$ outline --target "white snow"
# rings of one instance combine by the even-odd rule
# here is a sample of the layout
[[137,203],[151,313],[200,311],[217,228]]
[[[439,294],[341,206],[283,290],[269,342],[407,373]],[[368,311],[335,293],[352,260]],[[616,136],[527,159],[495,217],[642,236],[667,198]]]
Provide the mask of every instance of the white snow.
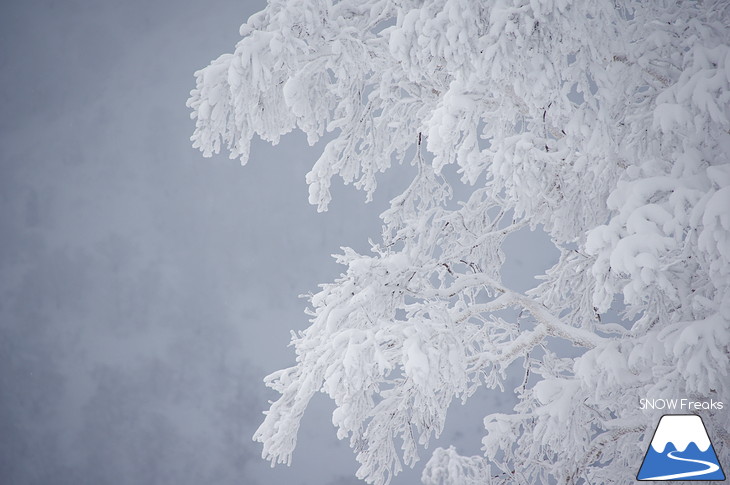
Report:
[[[299,360],[290,380],[269,382],[283,393],[255,436],[272,462],[288,460],[296,438],[297,424],[311,394],[324,385],[337,405],[338,436],[349,435],[361,466],[357,477],[381,485],[418,458],[417,448],[439,433],[452,399],[469,397],[479,385],[504,389],[508,369],[516,360],[529,362],[515,415],[500,415],[485,444],[488,459],[524,475],[564,484],[563,470],[582,466],[595,483],[632,480],[624,466],[640,433],[612,434],[628,422],[646,424],[651,419],[630,403],[655,390],[670,395],[728,394],[726,354],[730,242],[728,128],[725,106],[730,102],[730,51],[724,38],[699,17],[726,22],[728,13],[709,3],[700,17],[693,1],[669,8],[643,1],[628,16],[611,2],[573,2],[570,9],[547,8],[545,2],[477,2],[466,0],[391,2],[386,10],[375,0],[331,2],[325,12],[318,1],[272,2],[236,46],[235,63],[223,58],[200,72],[188,105],[197,111],[194,145],[211,155],[227,144],[233,156],[247,159],[252,136],[272,141],[296,127],[313,143],[329,131],[333,136],[307,176],[310,202],[323,212],[332,198],[330,187],[335,176],[372,196],[381,174],[395,161],[414,167],[415,179],[383,215],[383,242],[372,242],[372,254],[360,255],[346,248],[337,261],[349,269],[311,299],[311,328],[293,342]],[[521,224],[544,229],[561,252],[561,258],[528,295],[512,291],[502,283],[505,241]],[[599,336],[600,318],[622,294],[630,331],[611,338]],[[689,420],[674,445],[683,449],[693,439],[701,449],[708,441]],[[605,442],[615,455],[595,466],[599,455],[581,445]],[[554,339],[577,347],[571,357],[552,356]],[[506,309],[519,311],[517,321],[505,322],[494,313]],[[662,428],[656,444],[663,449],[671,433]],[[547,466],[543,453],[546,448],[555,454]],[[386,21],[392,25],[381,31],[372,28]]]

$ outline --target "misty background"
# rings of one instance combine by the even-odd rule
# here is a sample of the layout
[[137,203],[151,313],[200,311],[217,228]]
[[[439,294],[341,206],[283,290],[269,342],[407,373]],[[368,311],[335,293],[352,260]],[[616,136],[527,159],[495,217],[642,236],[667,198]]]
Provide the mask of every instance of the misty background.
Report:
[[[220,155],[208,161],[189,145],[193,126],[185,102],[194,84],[193,72],[235,46],[240,24],[266,4],[262,1],[191,1],[32,0],[2,3],[0,19],[0,286],[0,484],[355,484],[356,461],[346,442],[338,441],[330,417],[333,406],[324,395],[316,396],[304,418],[292,467],[271,467],[260,458],[261,447],[250,439],[275,395],[263,386],[263,376],[295,363],[289,331],[307,328],[306,300],[297,297],[335,279],[342,270],[329,255],[346,245],[364,253],[381,232],[378,215],[407,184],[408,167],[399,167],[381,176],[375,202],[364,204],[364,194],[335,182],[330,212],[319,214],[308,203],[304,177],[324,145],[308,148],[305,137],[293,132],[274,148],[255,139],[247,167]],[[462,455],[480,454],[483,415],[511,409],[515,401],[511,393],[521,376],[503,393],[481,391],[464,406],[454,402],[443,436],[422,455],[421,467],[434,447],[455,444]],[[505,283],[520,291],[535,285],[533,277],[554,263],[558,255],[544,236],[526,231],[508,241]],[[420,469],[399,474],[393,484],[419,484]]]

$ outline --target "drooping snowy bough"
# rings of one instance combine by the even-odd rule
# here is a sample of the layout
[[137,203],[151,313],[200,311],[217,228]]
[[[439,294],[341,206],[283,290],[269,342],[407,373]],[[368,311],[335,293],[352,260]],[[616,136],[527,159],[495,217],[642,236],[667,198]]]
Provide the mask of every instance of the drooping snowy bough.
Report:
[[[501,387],[507,366],[521,360],[529,373],[513,414],[487,415],[482,456],[461,457],[452,449],[436,449],[423,474],[424,484],[507,483],[631,483],[659,412],[639,410],[639,398],[675,398],[730,402],[730,102],[730,4],[723,0],[675,2],[528,0],[275,0],[244,24],[234,53],[224,55],[196,73],[197,84],[188,103],[197,124],[192,141],[207,157],[225,147],[244,163],[254,134],[272,142],[293,129],[303,130],[312,144],[327,132],[335,133],[309,174],[310,202],[326,211],[334,175],[372,195],[377,177],[395,162],[414,164],[418,175],[383,215],[384,233],[369,255],[345,249],[338,261],[347,267],[346,273],[311,297],[311,326],[293,338],[298,364],[268,376],[265,383],[281,393],[254,436],[271,462],[290,463],[302,414],[314,392],[325,392],[337,403],[333,418],[340,438],[348,438],[361,466],[357,476],[370,483],[386,484],[442,430],[448,405],[455,399],[466,400],[480,386]],[[524,226],[542,226],[562,253],[558,263],[544,275],[542,284],[525,295],[507,288],[500,279],[504,237]],[[721,461],[729,462],[728,410],[703,410]],[[441,170],[454,164],[471,195],[454,205],[452,188]],[[556,337],[584,350],[577,359],[562,358],[549,348]],[[616,298],[626,309],[621,323],[600,320]],[[505,309],[520,310],[515,322],[502,318]]]

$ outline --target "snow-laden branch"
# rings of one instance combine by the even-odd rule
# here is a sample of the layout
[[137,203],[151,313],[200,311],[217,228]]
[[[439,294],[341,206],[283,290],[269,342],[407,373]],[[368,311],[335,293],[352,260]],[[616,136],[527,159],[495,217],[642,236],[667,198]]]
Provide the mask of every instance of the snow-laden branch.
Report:
[[[372,196],[379,176],[395,162],[413,164],[415,179],[382,215],[383,237],[366,256],[346,248],[337,258],[347,271],[311,298],[311,327],[292,338],[298,364],[268,376],[265,383],[281,393],[254,436],[271,462],[290,463],[301,416],[315,392],[326,392],[337,405],[332,418],[340,438],[348,437],[361,465],[358,476],[370,483],[385,485],[406,465],[413,466],[431,437],[439,435],[452,399],[467,400],[479,386],[503,389],[508,365],[521,359],[525,372],[514,413],[485,418],[484,460],[439,448],[423,474],[424,483],[630,483],[636,442],[645,441],[656,417],[637,408],[639,398],[691,395],[700,400],[730,394],[730,218],[730,13],[724,1],[639,2],[634,0],[569,2],[338,0],[274,1],[243,25],[237,49],[197,72],[189,103],[196,126],[192,141],[207,157],[227,147],[232,157],[247,161],[252,136],[276,143],[283,134],[299,128],[312,144],[330,132],[332,136],[307,176],[310,203],[325,211],[331,198],[330,183],[336,175]],[[526,226],[547,231],[561,257],[541,278],[542,284],[523,294],[504,287],[501,277],[506,237]],[[579,351],[569,358],[557,353],[552,336],[571,343]],[[621,323],[601,321],[618,298],[624,309]],[[720,430],[730,427],[727,416],[709,410],[709,418]],[[719,432],[716,450],[728,455],[727,433]],[[461,180],[451,180],[446,165],[454,165]],[[520,317],[510,319],[508,309],[518,310]]]
[[424,298],[438,298],[445,299],[452,298],[468,289],[484,287],[496,290],[502,295],[489,303],[472,305],[455,317],[454,321],[459,322],[471,316],[485,312],[493,312],[510,307],[522,308],[530,312],[544,330],[545,334],[562,338],[577,346],[588,348],[592,348],[601,344],[605,339],[591,332],[564,324],[542,304],[527,296],[508,289],[485,274],[467,274],[458,276],[448,287],[423,289],[413,292]]

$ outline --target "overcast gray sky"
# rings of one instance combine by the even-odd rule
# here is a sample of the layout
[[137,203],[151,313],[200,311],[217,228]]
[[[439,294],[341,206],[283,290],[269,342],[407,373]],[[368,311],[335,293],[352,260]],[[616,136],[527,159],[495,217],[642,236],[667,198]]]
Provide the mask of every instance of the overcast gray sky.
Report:
[[[276,147],[254,142],[251,160],[245,168],[223,156],[206,161],[188,142],[193,128],[185,102],[194,83],[193,72],[221,54],[233,50],[240,24],[265,5],[263,1],[190,1],[28,0],[3,3],[0,18],[0,79],[3,116],[0,125],[0,482],[12,484],[353,484],[357,464],[345,442],[338,442],[330,418],[332,404],[318,395],[304,419],[292,467],[269,468],[251,438],[272,395],[261,382],[266,374],[294,363],[288,332],[306,327],[305,302],[297,296],[337,277],[341,270],[329,255],[345,244],[365,252],[368,237],[379,237],[378,215],[405,184],[404,169],[384,175],[374,203],[364,204],[364,195],[349,187],[335,187],[330,211],[320,215],[308,202],[304,176],[322,148],[307,149],[304,137],[293,133]],[[461,453],[478,454],[484,414],[510,408],[513,396],[483,392],[464,407],[456,403],[442,439],[432,446],[456,443]],[[528,276],[552,264],[558,255],[541,240],[528,235],[511,241],[505,281],[520,290],[534,285]],[[420,469],[400,475],[393,484],[418,484]]]

